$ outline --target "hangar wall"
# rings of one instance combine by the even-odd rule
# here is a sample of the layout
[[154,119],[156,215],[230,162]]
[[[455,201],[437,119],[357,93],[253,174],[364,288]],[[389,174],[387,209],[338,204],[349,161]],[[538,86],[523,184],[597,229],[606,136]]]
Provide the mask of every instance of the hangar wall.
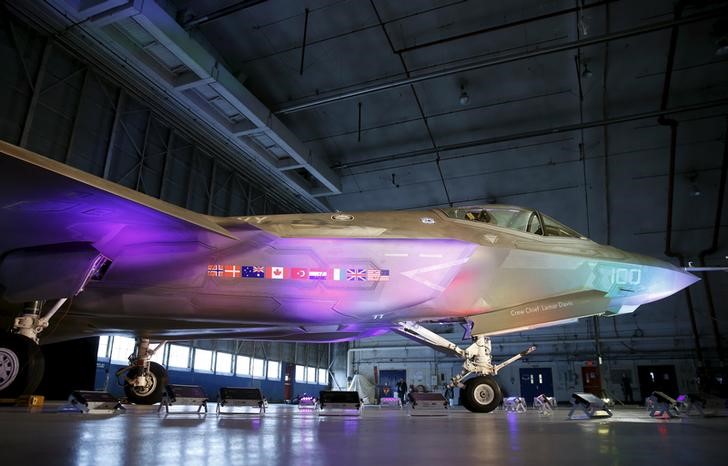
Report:
[[[504,392],[511,396],[520,396],[527,390],[528,380],[520,381],[529,373],[521,370],[538,369],[550,369],[554,396],[562,402],[568,401],[573,393],[588,390],[584,383],[583,370],[599,367],[603,392],[614,399],[623,400],[622,376],[626,375],[630,381],[634,400],[640,400],[644,391],[650,393],[655,385],[641,384],[640,373],[671,365],[679,394],[696,390],[697,367],[692,338],[689,334],[677,334],[667,329],[657,334],[659,327],[647,327],[638,332],[626,333],[615,332],[610,318],[600,318],[601,329],[599,341],[603,363],[599,365],[591,318],[574,324],[502,336],[492,337],[492,349],[496,365],[532,345],[538,347],[535,352],[503,369],[497,377]],[[423,385],[426,390],[443,390],[450,378],[461,371],[462,362],[393,334],[384,336],[352,343],[349,353],[348,375],[359,373],[374,382],[376,372],[391,370],[406,370],[408,385]],[[462,340],[463,330],[460,326],[445,325],[437,333],[464,348],[469,343]],[[656,384],[670,385],[670,380],[655,380]]]
[[5,11],[0,26],[0,58],[4,65],[0,80],[0,139],[10,142],[114,182],[195,211],[212,215],[276,213],[287,213],[295,210],[295,206],[278,197],[269,189],[254,182],[251,176],[235,165],[235,156],[197,137],[184,122],[152,107],[137,90],[109,79],[106,73],[66,50],[51,37],[45,36]]

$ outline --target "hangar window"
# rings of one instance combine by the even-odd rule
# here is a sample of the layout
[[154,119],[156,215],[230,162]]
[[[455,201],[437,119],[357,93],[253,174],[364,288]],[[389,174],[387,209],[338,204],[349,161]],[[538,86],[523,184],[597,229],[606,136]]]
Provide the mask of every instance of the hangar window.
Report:
[[252,363],[252,377],[263,378],[265,375],[265,361],[262,359],[253,358]]
[[188,369],[189,365],[190,348],[187,346],[177,345],[171,344],[173,345],[169,345],[169,352],[168,367]]
[[217,352],[216,356],[215,367],[215,372],[219,374],[230,374],[232,371],[232,354],[224,352]]
[[[128,364],[130,355],[134,352],[136,341],[132,338],[120,336],[100,336],[97,354],[97,358],[106,360],[109,359],[114,363],[121,364]],[[164,347],[154,354],[151,360],[160,364],[164,364]],[[150,348],[155,348],[157,344],[153,344]]]
[[305,375],[305,366],[301,365],[296,365],[295,376],[295,380],[298,382],[305,383],[306,380]]
[[247,356],[242,356],[238,355],[236,358],[236,363],[235,374],[238,376],[250,376],[250,368],[251,358]]
[[533,210],[509,206],[488,205],[490,206],[471,206],[443,209],[444,213],[451,218],[487,224],[540,235],[587,239],[584,236],[551,218]]
[[317,381],[316,376],[317,378],[316,369],[317,368],[311,367],[307,367],[306,370],[306,382],[308,383],[315,384]]
[[276,361],[268,361],[267,366],[267,378],[270,380],[280,380],[280,362]]
[[99,339],[97,355],[98,358],[109,358],[108,350],[109,352],[109,344],[110,336],[100,336]]
[[130,355],[134,352],[135,342],[133,338],[118,336],[113,338],[111,354],[111,362],[117,363],[128,364]]
[[322,385],[328,385],[328,371],[325,369],[318,369],[318,383]]
[[193,367],[196,372],[212,372],[212,359],[213,351],[201,349],[197,347],[194,352],[194,362]]
[[[154,353],[154,354],[151,359],[151,361],[164,365],[164,361],[165,347],[163,347]],[[156,348],[156,345],[153,345],[152,348]]]

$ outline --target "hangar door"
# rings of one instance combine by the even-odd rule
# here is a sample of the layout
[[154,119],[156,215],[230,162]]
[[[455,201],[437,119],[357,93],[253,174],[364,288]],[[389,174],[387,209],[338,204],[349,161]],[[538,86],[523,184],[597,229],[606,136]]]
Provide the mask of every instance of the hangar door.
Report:
[[581,368],[582,374],[583,391],[594,395],[598,397],[602,397],[602,382],[599,368],[595,366],[585,366]]
[[534,398],[542,394],[552,397],[554,394],[552,378],[552,372],[551,368],[519,368],[520,378],[521,396],[524,397],[527,403],[531,404]]

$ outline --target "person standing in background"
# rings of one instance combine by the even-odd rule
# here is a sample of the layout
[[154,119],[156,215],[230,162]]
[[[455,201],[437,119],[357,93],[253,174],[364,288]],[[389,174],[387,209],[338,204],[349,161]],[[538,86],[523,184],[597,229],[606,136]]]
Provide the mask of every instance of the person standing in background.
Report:
[[623,373],[621,382],[624,398],[624,404],[633,404],[634,402],[631,384],[631,382],[627,374]]
[[403,406],[405,403],[405,398],[407,391],[407,385],[404,379],[400,379],[397,383],[396,385],[398,394],[398,396]]

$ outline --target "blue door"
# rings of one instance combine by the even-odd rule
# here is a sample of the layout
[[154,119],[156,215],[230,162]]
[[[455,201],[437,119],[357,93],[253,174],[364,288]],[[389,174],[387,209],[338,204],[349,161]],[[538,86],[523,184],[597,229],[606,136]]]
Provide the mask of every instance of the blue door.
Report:
[[551,368],[520,368],[520,377],[521,395],[529,405],[533,403],[533,398],[543,394],[552,397],[554,394]]
[[397,390],[397,384],[400,380],[404,380],[406,383],[406,370],[379,370],[379,383],[378,390],[380,398],[385,397],[394,397]]

